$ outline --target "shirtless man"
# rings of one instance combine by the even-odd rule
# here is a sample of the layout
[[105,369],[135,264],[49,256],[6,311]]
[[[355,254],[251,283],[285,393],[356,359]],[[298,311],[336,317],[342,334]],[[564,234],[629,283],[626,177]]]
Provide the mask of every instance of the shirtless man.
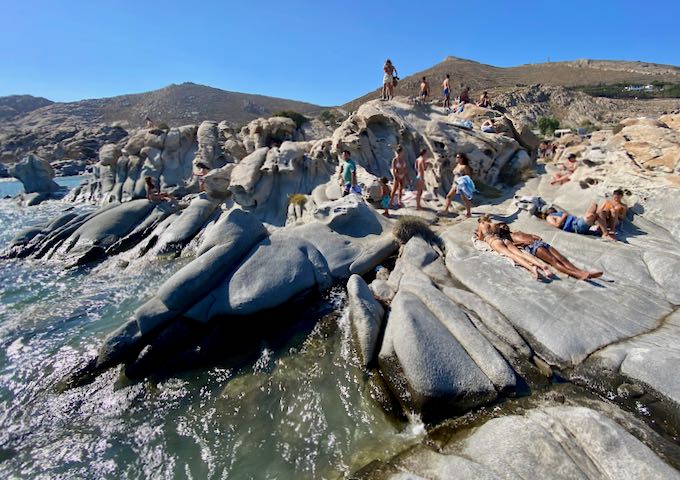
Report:
[[574,265],[556,249],[549,244],[543,241],[541,237],[523,232],[519,231],[510,233],[510,238],[514,245],[518,247],[523,248],[529,253],[552,266],[559,271],[580,280],[598,278],[604,274],[600,271],[588,271],[580,269]]
[[612,241],[616,241],[616,238],[609,232],[603,215],[598,211],[597,204],[593,203],[587,209],[583,217],[579,217],[571,215],[566,212],[559,212],[553,208],[548,209],[548,211],[541,215],[546,221],[550,225],[567,232],[575,233],[585,235],[591,234],[591,227],[596,224],[603,238]]
[[420,85],[420,99],[423,103],[424,102],[426,101],[428,96],[429,96],[429,85],[427,81],[425,76],[423,76]]
[[444,108],[449,109],[450,109],[450,76],[451,75],[447,74],[445,79],[442,84],[444,100]]
[[603,217],[610,234],[615,234],[617,228],[621,221],[625,220],[628,210],[627,205],[622,201],[624,192],[620,189],[615,189],[612,194],[612,198],[607,200],[599,207],[599,211]]
[[408,170],[406,161],[403,157],[403,148],[400,144],[396,150],[395,156],[392,162],[391,169],[394,180],[394,182],[390,204],[393,204],[396,196],[397,202],[396,207],[403,207],[402,198],[404,187],[408,179]]
[[427,149],[422,149],[415,163],[416,173],[416,191],[417,189],[416,198],[416,210],[422,210],[421,203],[421,198],[425,187],[425,183],[424,179],[425,171],[427,167]]

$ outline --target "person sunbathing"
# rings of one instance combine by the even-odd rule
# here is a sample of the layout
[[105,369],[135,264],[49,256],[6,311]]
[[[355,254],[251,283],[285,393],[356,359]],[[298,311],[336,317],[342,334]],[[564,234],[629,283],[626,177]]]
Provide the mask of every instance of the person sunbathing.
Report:
[[522,248],[530,254],[545,262],[553,267],[560,272],[580,280],[598,278],[604,274],[600,271],[588,271],[580,269],[571,263],[564,255],[551,245],[543,241],[540,236],[518,231],[510,232],[510,239],[515,246]]
[[561,185],[569,181],[571,177],[578,167],[578,163],[576,159],[576,155],[571,152],[568,157],[566,162],[560,166],[560,171],[554,174],[550,182],[551,185]]
[[606,224],[609,233],[615,234],[617,229],[620,224],[626,217],[628,210],[628,206],[622,201],[624,192],[620,189],[615,189],[612,194],[612,198],[607,200],[599,207],[598,211],[602,216]]
[[567,232],[585,235],[601,235],[604,239],[615,241],[616,239],[608,230],[606,223],[602,214],[598,212],[598,207],[595,202],[588,207],[584,216],[582,217],[571,215],[566,212],[561,212],[552,207],[548,208],[545,212],[537,212],[536,215],[552,226]]
[[[523,267],[531,273],[535,280],[539,280],[542,276],[539,272],[539,267],[533,262],[519,252],[518,248],[511,249],[508,245],[513,243],[503,239],[499,233],[499,224],[494,224],[488,215],[484,215],[478,219],[478,225],[475,234],[478,239],[488,244],[490,248],[501,255],[511,259],[513,263],[518,264]],[[543,273],[549,279],[552,273],[546,274],[544,269]]]

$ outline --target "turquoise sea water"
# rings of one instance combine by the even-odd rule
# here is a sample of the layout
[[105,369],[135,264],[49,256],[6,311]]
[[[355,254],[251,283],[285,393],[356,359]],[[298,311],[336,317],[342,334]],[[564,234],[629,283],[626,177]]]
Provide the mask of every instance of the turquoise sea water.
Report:
[[[322,306],[335,312],[322,316],[316,325],[275,349],[263,342],[258,360],[237,370],[221,364],[177,373],[168,378],[131,381],[121,376],[119,369],[109,370],[87,385],[61,392],[58,383],[94,353],[105,335],[129,318],[168,276],[188,260],[155,260],[121,270],[114,259],[93,268],[65,271],[59,263],[28,260],[0,260],[0,478],[224,478],[243,479],[338,478],[374,459],[386,457],[417,439],[421,429],[416,425],[399,425],[388,419],[368,393],[364,372],[356,365],[350,346],[343,289],[337,287],[323,298]],[[36,207],[20,207],[7,200],[0,200],[0,250],[23,227],[52,219],[71,205],[50,200]],[[77,211],[92,207],[76,206]]]

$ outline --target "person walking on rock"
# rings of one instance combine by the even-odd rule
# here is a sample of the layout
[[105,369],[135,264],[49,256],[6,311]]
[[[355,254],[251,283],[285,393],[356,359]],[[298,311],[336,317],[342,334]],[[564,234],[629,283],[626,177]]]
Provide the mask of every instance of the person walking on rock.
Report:
[[463,152],[456,155],[457,164],[453,171],[454,178],[451,188],[446,197],[445,205],[440,214],[447,214],[453,199],[458,192],[461,196],[466,208],[466,217],[471,218],[471,201],[475,188],[474,184],[471,178],[473,173],[472,169],[469,165],[469,160]]
[[444,101],[444,108],[446,108],[448,113],[450,106],[450,76],[448,73],[442,84]]
[[383,67],[384,71],[383,81],[382,96],[382,100],[391,100],[393,97],[394,84],[394,80],[397,75],[397,71],[390,59],[387,59]]
[[424,178],[427,165],[427,149],[422,149],[420,152],[415,164],[416,172],[416,210],[422,210],[421,203],[421,199],[423,192],[425,188],[425,182]]
[[392,193],[391,204],[394,204],[395,196],[397,199],[396,208],[403,207],[402,199],[404,186],[405,186],[408,180],[408,167],[403,155],[403,148],[400,144],[396,150],[395,156],[392,161],[391,169],[394,180],[394,183]]
[[351,153],[347,150],[343,150],[342,154],[343,164],[338,175],[338,179],[343,187],[343,196],[345,196],[352,192],[356,192],[357,184],[356,169],[357,171],[356,163],[351,158]]

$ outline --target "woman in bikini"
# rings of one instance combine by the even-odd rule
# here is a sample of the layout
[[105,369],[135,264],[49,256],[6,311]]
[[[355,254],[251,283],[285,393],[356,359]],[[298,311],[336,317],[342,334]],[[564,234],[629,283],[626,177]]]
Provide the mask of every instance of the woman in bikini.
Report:
[[539,280],[541,276],[539,272],[539,267],[530,261],[524,256],[509,248],[505,241],[499,234],[498,224],[492,223],[488,215],[484,215],[479,218],[476,233],[476,237],[480,240],[488,244],[490,248],[501,255],[510,259],[515,263],[523,267],[531,273],[535,280]]
[[395,156],[392,162],[391,169],[394,180],[394,182],[390,204],[394,204],[395,197],[397,197],[397,202],[396,207],[403,207],[402,201],[403,189],[408,180],[408,169],[406,161],[403,157],[403,148],[400,144],[396,150]]
[[415,166],[417,175],[416,178],[416,210],[422,210],[421,203],[421,199],[423,192],[425,188],[425,182],[424,177],[427,166],[427,149],[422,149],[419,154],[418,158],[416,160]]
[[572,153],[568,156],[567,160],[564,164],[560,166],[560,171],[554,174],[550,182],[551,185],[562,185],[570,180],[570,178],[576,170],[578,166],[576,155]]
[[[448,213],[449,208],[453,199],[458,192],[459,182],[466,176],[471,179],[473,173],[472,169],[469,165],[469,160],[463,152],[456,155],[457,164],[453,171],[454,179],[450,190],[447,195],[444,207],[440,213]],[[461,197],[466,208],[466,217],[471,218],[471,204],[472,192],[466,192],[460,191]]]
[[522,248],[531,255],[547,263],[560,272],[580,280],[598,278],[604,274],[600,271],[588,271],[580,269],[574,265],[555,248],[542,240],[539,236],[519,231],[515,232],[510,232],[509,237],[515,247]]

